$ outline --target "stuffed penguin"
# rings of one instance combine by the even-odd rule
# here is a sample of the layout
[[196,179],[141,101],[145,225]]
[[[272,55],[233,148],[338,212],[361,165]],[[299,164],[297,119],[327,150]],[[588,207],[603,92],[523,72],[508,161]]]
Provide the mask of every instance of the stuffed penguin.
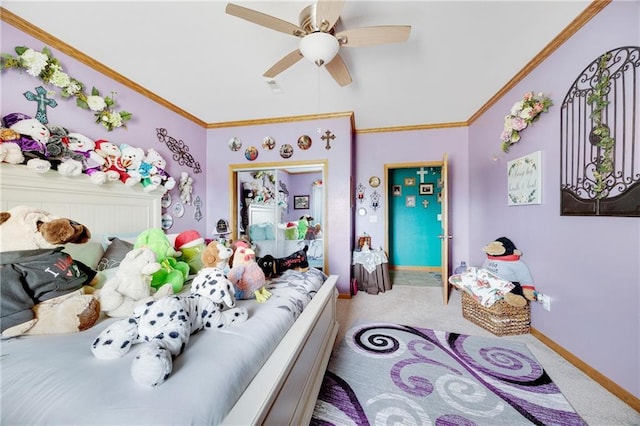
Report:
[[513,242],[508,237],[501,237],[486,245],[483,250],[487,255],[483,268],[488,270],[500,278],[506,280],[511,281],[515,286],[511,292],[505,294],[504,299],[508,304],[515,306],[525,306],[528,300],[532,301],[536,300],[535,295],[535,286],[529,270],[526,264],[520,260],[522,253],[518,250]]

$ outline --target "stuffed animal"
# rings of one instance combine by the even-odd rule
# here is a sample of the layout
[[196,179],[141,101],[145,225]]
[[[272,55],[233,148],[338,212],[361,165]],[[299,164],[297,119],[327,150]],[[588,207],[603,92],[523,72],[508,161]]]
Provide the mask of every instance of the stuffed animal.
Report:
[[100,307],[91,287],[87,287],[95,276],[95,272],[63,251],[65,243],[83,244],[92,236],[85,226],[67,218],[60,218],[45,211],[26,206],[18,206],[0,213],[0,309],[2,337],[10,337],[23,334],[50,334],[75,332],[87,329],[96,323],[100,315]]
[[145,247],[128,252],[120,264],[114,276],[107,280],[101,289],[97,292],[102,311],[111,317],[127,317],[132,315],[136,307],[146,303],[172,294],[173,290],[169,285],[163,286],[157,291],[152,291],[151,282],[151,275],[159,270],[161,266],[156,260],[155,252]]
[[47,155],[46,144],[50,136],[50,130],[36,119],[21,113],[11,113],[3,117],[4,126],[20,135],[20,138],[14,141],[19,145],[25,158],[27,167],[31,170],[37,173],[45,173],[51,169],[51,163],[46,159]]
[[145,186],[145,190],[147,190],[146,186],[152,185],[153,190],[160,189],[165,192],[174,188],[176,184],[175,180],[169,174],[165,169],[166,167],[166,161],[155,149],[149,148],[143,162],[150,164],[153,168],[151,171],[150,175],[147,179],[142,181],[143,186]]
[[308,215],[305,215],[301,216],[297,223],[297,227],[298,231],[297,239],[305,239],[307,232],[310,227],[310,222],[313,221],[313,217],[312,217]]
[[80,161],[82,164],[82,171],[90,177],[90,181],[95,184],[100,185],[104,184],[107,180],[107,174],[102,170],[102,166],[105,164],[106,160],[95,151],[95,142],[83,134],[71,132],[67,136],[68,148],[80,157]]
[[174,249],[163,230],[159,228],[150,228],[138,235],[134,244],[134,249],[143,248],[149,248],[155,253],[157,262],[161,264],[161,269],[156,272],[152,275],[151,286],[157,290],[165,284],[170,284],[173,289],[173,293],[178,293],[182,290],[184,283],[188,276],[190,267],[186,262],[177,260],[182,254]]
[[127,144],[121,144],[120,146],[122,162],[126,169],[127,174],[137,182],[141,182],[141,177],[140,168],[144,159],[145,155],[144,150],[141,148],[134,147]]
[[4,162],[12,164],[22,164],[25,160],[20,147],[16,142],[20,137],[18,133],[8,128],[0,127],[0,162]]
[[266,278],[269,278],[280,275],[287,269],[295,269],[303,272],[309,270],[309,265],[307,255],[308,247],[306,244],[303,249],[299,250],[284,258],[276,258],[271,255],[266,255],[257,259],[257,263],[263,271]]
[[176,250],[181,252],[180,260],[185,262],[189,265],[191,274],[196,274],[203,266],[202,256],[205,249],[205,244],[204,239],[197,230],[189,230],[179,233],[176,237],[174,247]]
[[248,313],[245,307],[235,308],[234,287],[221,270],[214,268],[204,268],[197,274],[192,283],[190,295],[176,296],[168,296],[139,307],[135,311],[133,316],[114,323],[100,333],[91,346],[92,353],[99,359],[115,359],[124,356],[136,343],[143,343],[143,347],[138,351],[131,368],[131,373],[135,381],[144,386],[156,386],[163,383],[172,373],[172,359],[180,355],[186,347],[191,335],[206,328],[221,329],[247,320]]
[[220,269],[227,274],[230,269],[230,260],[233,253],[233,250],[219,241],[211,241],[205,248],[202,254],[203,267],[214,267]]
[[491,272],[501,279],[507,280],[513,283],[515,287],[508,293],[504,294],[504,300],[511,305],[516,306],[525,306],[528,300],[532,301],[536,300],[535,294],[535,286],[529,270],[526,264],[520,260],[522,253],[518,250],[513,242],[508,237],[501,237],[486,245],[482,250],[487,254],[487,258],[484,263],[483,268]]
[[103,170],[107,175],[107,180],[114,181],[119,180],[126,185],[133,185],[137,183],[136,179],[131,177],[127,172],[126,168],[122,160],[122,153],[119,146],[114,143],[104,140],[95,140],[96,152],[106,161],[103,165]]
[[230,281],[234,284],[236,291],[236,299],[250,299],[255,298],[259,303],[263,303],[272,295],[265,287],[266,279],[265,274],[256,261],[255,256],[255,252],[246,244],[239,244],[234,253],[233,260],[233,265],[227,275]]
[[64,127],[58,126],[50,126],[50,136],[46,144],[47,152],[46,160],[50,161],[52,168],[56,170],[64,176],[77,176],[82,174],[83,169],[80,160],[81,156],[72,151],[68,147],[68,131]]

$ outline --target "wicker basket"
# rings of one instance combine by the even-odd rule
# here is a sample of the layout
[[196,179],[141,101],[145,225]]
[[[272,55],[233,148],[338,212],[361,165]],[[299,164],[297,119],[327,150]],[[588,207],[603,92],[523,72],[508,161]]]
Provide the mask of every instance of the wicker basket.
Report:
[[525,334],[530,333],[530,303],[523,307],[519,307],[511,306],[503,300],[498,301],[488,308],[483,306],[475,301],[472,296],[463,291],[462,294],[462,313],[464,318],[468,320],[498,336]]

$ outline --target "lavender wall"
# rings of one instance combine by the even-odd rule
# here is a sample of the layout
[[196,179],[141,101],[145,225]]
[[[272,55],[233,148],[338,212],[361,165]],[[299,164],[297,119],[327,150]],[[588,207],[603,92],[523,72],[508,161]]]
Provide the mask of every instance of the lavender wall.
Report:
[[[538,289],[552,297],[551,311],[547,312],[537,305],[532,308],[532,326],[634,395],[640,398],[640,219],[608,217],[560,217],[559,168],[560,146],[560,104],[576,78],[589,63],[608,50],[627,45],[640,45],[640,2],[614,1],[590,21],[577,33],[471,126],[469,139],[470,171],[469,211],[473,212],[469,240],[472,265],[484,261],[480,247],[501,235],[509,236],[523,253],[523,259],[530,268]],[[504,117],[523,93],[530,90],[543,92],[551,97],[556,105],[536,123],[522,133],[523,139],[512,148],[510,153],[494,161],[491,154],[499,151],[499,139]],[[542,151],[542,205],[508,207],[506,200],[506,162],[538,150]]]
[[[457,265],[460,261],[469,259],[469,247],[468,238],[470,222],[470,210],[468,205],[469,191],[469,180],[468,129],[464,127],[454,128],[408,131],[389,133],[364,133],[356,135],[356,165],[355,184],[362,183],[367,189],[367,195],[372,191],[368,184],[371,175],[381,177],[381,185],[377,189],[379,193],[384,194],[387,183],[384,174],[385,164],[432,162],[442,161],[443,153],[447,153],[449,169],[448,181],[449,191],[449,233],[453,238],[450,243],[450,264]],[[385,198],[381,199],[381,208],[374,212],[369,207],[365,216],[356,215],[356,236],[366,232],[371,236],[374,247],[384,246],[385,236]]]
[[[251,126],[209,129],[207,133],[208,159],[206,164],[208,205],[206,213],[209,236],[213,232],[216,221],[220,218],[230,218],[230,197],[228,184],[229,164],[251,164],[261,168],[261,162],[273,167],[273,163],[285,164],[293,161],[328,160],[328,177],[325,187],[328,208],[326,213],[327,222],[323,224],[324,235],[329,243],[328,251],[329,273],[339,275],[337,287],[340,294],[349,294],[350,265],[352,232],[350,219],[353,213],[350,196],[350,187],[352,144],[352,130],[350,116],[338,118],[255,125]],[[284,160],[279,154],[279,148],[285,142],[295,147],[293,157]],[[298,149],[297,140],[302,135],[309,135],[312,139],[312,146],[307,150]],[[244,156],[245,148],[255,145],[259,153],[256,161],[250,162]],[[329,129],[336,137],[331,143],[331,150],[325,149],[325,143],[319,136]],[[276,141],[276,146],[272,151],[264,150],[261,145],[265,136],[272,136]],[[243,143],[242,148],[235,152],[230,150],[228,143],[232,137],[238,137]]]
[[[311,209],[313,202],[312,183],[317,180],[322,178],[322,173],[318,172],[314,172],[310,173],[305,173],[290,175],[288,189],[290,194],[289,199],[289,208],[285,218],[288,220],[293,221],[298,220],[303,215],[311,215]],[[310,199],[309,209],[293,209],[293,197],[297,195],[309,195]],[[322,218],[313,218],[315,219],[313,223],[321,223]]]
[[[184,142],[204,170],[205,163],[206,147],[205,141],[206,133],[204,128],[126,87],[55,49],[51,46],[46,46],[52,49],[54,57],[58,59],[65,72],[84,83],[89,89],[96,87],[104,97],[112,91],[118,92],[115,98],[117,109],[132,112],[133,118],[127,124],[127,129],[119,128],[111,132],[94,122],[93,114],[89,111],[78,108],[75,104],[75,99],[66,99],[56,96],[57,107],[47,109],[49,124],[62,126],[73,132],[81,133],[94,140],[105,139],[118,144],[124,143],[145,149],[154,147],[167,161],[167,170],[178,182],[182,171],[188,172],[194,179],[193,199],[197,194],[206,204],[205,173],[194,174],[193,169],[180,165],[171,158],[173,154],[164,143],[160,143],[156,135],[156,128],[166,128],[169,136]],[[37,102],[28,101],[22,94],[27,91],[34,91],[36,87],[42,86],[48,89],[40,80],[15,69],[2,71],[0,100],[1,104],[0,116],[4,116],[12,112],[21,112],[35,117]],[[39,51],[45,46],[42,42],[4,22],[0,26],[1,41],[0,46],[1,52],[13,54],[16,46],[26,46]],[[194,206],[186,206],[183,218],[174,217],[174,226],[166,232],[174,233],[190,229],[195,229],[202,233],[206,230],[205,220],[197,221],[193,218]],[[171,191],[172,199],[179,202],[179,192],[177,188]],[[120,185],[119,181],[107,185]]]

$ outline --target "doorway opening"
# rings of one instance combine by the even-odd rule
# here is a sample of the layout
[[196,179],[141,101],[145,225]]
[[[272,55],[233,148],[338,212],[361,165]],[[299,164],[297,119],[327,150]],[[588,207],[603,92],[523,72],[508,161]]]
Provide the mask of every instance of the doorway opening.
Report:
[[449,268],[449,241],[452,237],[448,233],[448,160],[445,152],[442,161],[411,163],[385,164],[386,199],[385,208],[385,244],[388,250],[390,271],[414,271],[428,273],[438,273],[443,291],[443,301],[447,305],[449,294],[448,274]]

